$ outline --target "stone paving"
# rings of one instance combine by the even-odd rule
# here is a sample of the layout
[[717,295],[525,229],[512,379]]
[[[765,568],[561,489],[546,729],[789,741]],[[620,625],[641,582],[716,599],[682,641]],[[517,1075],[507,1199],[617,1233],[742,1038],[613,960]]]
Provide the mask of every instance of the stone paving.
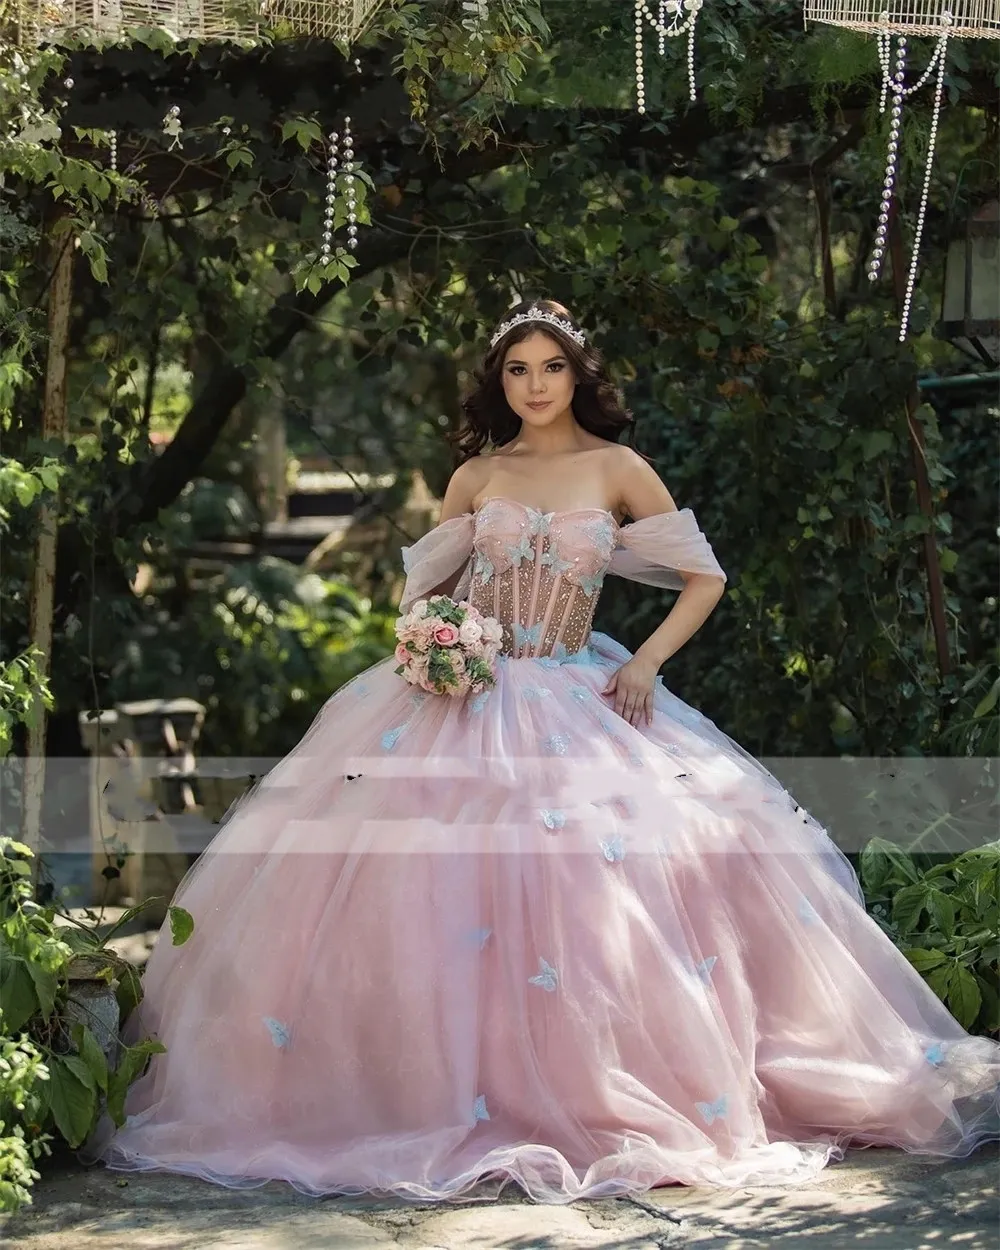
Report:
[[25,1250],[388,1250],[663,1250],[689,1246],[707,1250],[927,1250],[997,1250],[1000,1245],[1000,1153],[987,1146],[967,1159],[945,1163],[892,1150],[857,1150],[804,1187],[724,1190],[666,1187],[633,1199],[596,1200],[564,1206],[536,1206],[511,1186],[493,1202],[422,1206],[360,1198],[310,1199],[277,1182],[249,1191],[232,1191],[197,1180],[157,1173],[122,1175],[98,1166],[84,1170],[70,1157],[50,1160],[34,1192],[34,1204],[0,1220],[0,1245]]

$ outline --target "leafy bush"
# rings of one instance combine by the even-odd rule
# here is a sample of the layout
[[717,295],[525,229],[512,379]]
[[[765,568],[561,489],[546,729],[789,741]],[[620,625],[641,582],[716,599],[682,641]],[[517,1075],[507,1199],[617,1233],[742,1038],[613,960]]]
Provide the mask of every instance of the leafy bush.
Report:
[[[14,1209],[31,1199],[27,1189],[38,1174],[30,1165],[48,1146],[53,1130],[75,1149],[87,1139],[105,1108],[117,1125],[123,1124],[126,1090],[145,1068],[150,1055],[164,1051],[162,1044],[147,1038],[129,1047],[112,1038],[110,1063],[107,1045],[74,1007],[71,983],[83,970],[88,980],[103,980],[113,988],[121,1025],[143,996],[138,971],[106,945],[118,930],[154,900],[129,909],[109,932],[100,938],[92,927],[76,921],[65,927],[55,926],[55,909],[42,907],[32,899],[30,848],[7,837],[0,837],[0,1140],[0,1210]],[[193,929],[193,919],[183,908],[168,909],[174,945],[185,942]]]
[[871,913],[966,1030],[995,1035],[1000,1029],[1000,841],[971,850],[945,863],[923,863],[883,839],[873,839],[861,854],[861,876]]
[[392,654],[396,642],[393,631],[396,611],[380,610],[346,583],[303,571],[293,564],[270,556],[231,565],[199,581],[184,582],[184,560],[166,555],[155,567],[153,583],[142,604],[142,619],[123,639],[118,625],[113,651],[117,657],[106,701],[191,695],[206,705],[207,715],[200,750],[203,756],[281,756],[296,745],[325,699],[361,671]]

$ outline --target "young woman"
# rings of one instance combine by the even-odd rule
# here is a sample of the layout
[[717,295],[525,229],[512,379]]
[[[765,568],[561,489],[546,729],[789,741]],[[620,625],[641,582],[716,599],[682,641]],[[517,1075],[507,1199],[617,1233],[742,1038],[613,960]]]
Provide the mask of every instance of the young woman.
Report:
[[[151,1032],[167,1046],[131,1090],[123,1129],[104,1121],[84,1154],[118,1169],[164,1169],[242,1187],[282,1178],[307,1194],[389,1191],[418,1201],[489,1197],[511,1179],[537,1201],[562,1202],[677,1183],[734,1186],[805,1181],[850,1145],[887,1144],[943,1156],[964,1154],[996,1134],[1000,1046],[967,1035],[867,913],[849,861],[757,761],[665,686],[657,672],[707,619],[723,592],[725,576],[689,508],[679,509],[650,464],[617,440],[629,423],[593,345],[562,305],[544,301],[516,308],[493,335],[459,443],[467,457],[450,480],[439,525],[405,552],[404,609],[435,591],[467,599],[504,625],[496,688],[461,698],[415,692],[385,659],[332,696],[302,741],[233,813],[176,893],[197,927],[185,946],[159,941],[145,971],[145,1001],[127,1025],[127,1041]],[[667,618],[634,655],[590,625],[606,573],[681,591]]]

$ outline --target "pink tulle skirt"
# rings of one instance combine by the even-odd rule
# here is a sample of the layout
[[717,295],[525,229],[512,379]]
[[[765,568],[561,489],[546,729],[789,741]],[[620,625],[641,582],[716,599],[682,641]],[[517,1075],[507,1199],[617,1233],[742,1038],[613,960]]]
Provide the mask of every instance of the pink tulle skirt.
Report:
[[573,662],[504,658],[495,690],[462,700],[413,693],[385,660],[332,696],[301,743],[237,806],[174,897],[194,915],[195,934],[179,948],[163,933],[145,970],[145,1001],[125,1026],[125,1041],[152,1034],[167,1046],[130,1090],[124,1128],[103,1120],[81,1155],[121,1170],[167,1169],[238,1188],[281,1178],[309,1195],[383,1191],[422,1201],[491,1197],[509,1180],[545,1203],[625,1193],[673,1183],[720,1186],[804,1182],[849,1145],[889,1145],[940,1156],[964,1155],[997,1134],[1000,1045],[968,1036],[866,912],[849,862],[771,774],[716,727],[658,683],[653,725],[631,728],[599,692],[629,652],[600,633]]

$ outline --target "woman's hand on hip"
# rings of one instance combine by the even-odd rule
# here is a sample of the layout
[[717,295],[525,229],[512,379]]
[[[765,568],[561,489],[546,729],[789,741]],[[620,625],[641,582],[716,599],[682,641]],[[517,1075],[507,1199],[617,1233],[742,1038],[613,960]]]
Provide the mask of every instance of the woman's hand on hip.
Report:
[[658,668],[654,664],[637,653],[633,658],[620,667],[610,678],[602,694],[614,697],[614,711],[637,728],[643,721],[651,725],[653,718],[653,696]]

